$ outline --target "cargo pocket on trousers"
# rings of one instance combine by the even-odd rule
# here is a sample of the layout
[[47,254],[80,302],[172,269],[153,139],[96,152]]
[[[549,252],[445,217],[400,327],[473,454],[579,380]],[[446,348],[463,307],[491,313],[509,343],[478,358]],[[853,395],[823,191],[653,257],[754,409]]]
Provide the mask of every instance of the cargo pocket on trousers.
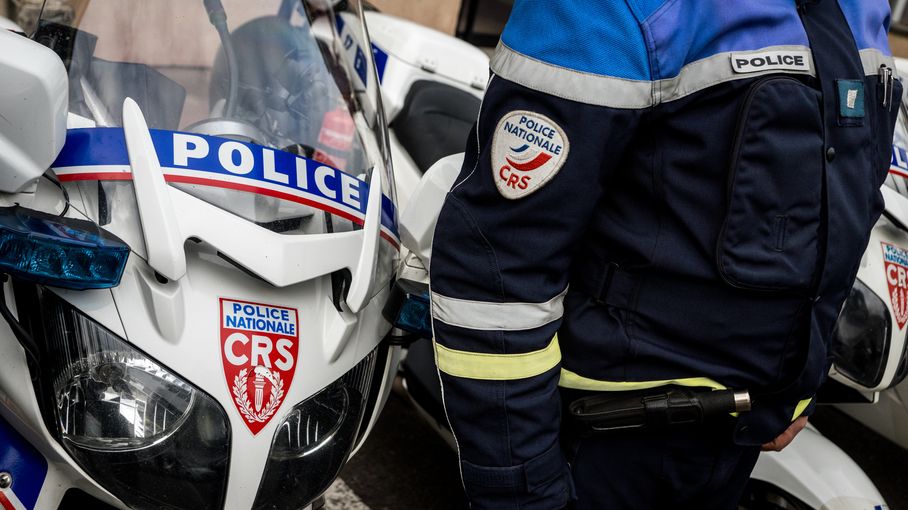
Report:
[[760,80],[750,88],[741,109],[728,178],[727,211],[717,244],[717,265],[722,278],[731,285],[740,288],[759,290],[796,291],[810,289],[817,268],[822,201],[824,132],[820,111],[820,93],[797,80],[786,77],[771,77]]
[[468,498],[475,508],[508,510],[515,509],[537,510],[563,508],[574,494],[570,471],[559,444],[557,443],[545,452],[521,465],[508,467],[490,467],[477,465],[461,459],[461,473]]

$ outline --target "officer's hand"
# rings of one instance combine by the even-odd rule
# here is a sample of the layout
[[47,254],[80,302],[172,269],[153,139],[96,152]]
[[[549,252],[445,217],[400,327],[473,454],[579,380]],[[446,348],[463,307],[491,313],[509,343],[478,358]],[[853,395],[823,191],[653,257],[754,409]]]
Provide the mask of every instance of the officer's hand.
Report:
[[790,444],[793,440],[805,427],[808,421],[808,417],[800,417],[791,424],[788,429],[772,441],[763,445],[762,446],[762,451],[781,451]]

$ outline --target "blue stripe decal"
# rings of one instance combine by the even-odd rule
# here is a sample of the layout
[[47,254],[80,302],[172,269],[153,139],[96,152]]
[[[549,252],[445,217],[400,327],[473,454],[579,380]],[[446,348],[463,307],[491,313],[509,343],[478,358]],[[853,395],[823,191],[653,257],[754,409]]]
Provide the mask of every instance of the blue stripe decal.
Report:
[[[162,168],[183,169],[207,173],[209,179],[216,180],[221,176],[240,177],[282,188],[292,193],[303,193],[332,204],[338,209],[365,216],[369,184],[342,171],[317,161],[258,145],[211,136],[162,130],[150,130],[153,143]],[[83,167],[129,166],[129,159],[122,128],[84,128],[69,130],[64,148],[52,166],[61,170],[71,167],[82,167],[88,174],[92,169]],[[382,208],[382,226],[395,236],[399,237],[395,206],[387,196],[383,195]]]
[[378,77],[380,84],[383,80],[389,56],[386,52],[373,43],[372,46],[375,64]]
[[364,86],[368,85],[368,67],[363,48],[359,45],[359,37],[346,32],[346,24],[340,14],[335,15],[338,34],[342,41],[343,48],[349,53],[348,57],[352,57],[354,69],[361,82]]
[[[354,68],[356,72],[363,84],[368,84],[368,67],[366,57],[361,47],[357,44],[355,49]],[[352,38],[348,35],[346,40],[352,41]]]
[[0,416],[0,471],[7,472],[13,477],[13,484],[11,488],[17,497],[28,510],[34,509],[48,471],[48,464],[45,458]]
[[518,148],[511,148],[511,150],[515,153],[521,153],[525,151],[529,148],[529,145],[525,144],[522,147]]
[[64,147],[52,166],[57,167],[87,166],[96,165],[122,165],[126,166],[130,164],[123,131],[121,128],[85,128],[68,130]]
[[902,171],[903,173],[908,174],[908,151],[899,145],[893,144],[890,169],[894,168]]

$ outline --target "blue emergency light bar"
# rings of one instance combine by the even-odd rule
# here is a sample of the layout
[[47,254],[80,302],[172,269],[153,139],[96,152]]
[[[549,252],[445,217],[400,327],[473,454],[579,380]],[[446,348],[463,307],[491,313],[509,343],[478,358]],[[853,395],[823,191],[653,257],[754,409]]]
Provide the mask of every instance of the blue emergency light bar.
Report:
[[51,286],[75,290],[115,288],[119,283],[130,252],[129,247],[117,237],[89,221],[56,216],[18,206],[10,207],[0,207],[0,271],[22,279]]

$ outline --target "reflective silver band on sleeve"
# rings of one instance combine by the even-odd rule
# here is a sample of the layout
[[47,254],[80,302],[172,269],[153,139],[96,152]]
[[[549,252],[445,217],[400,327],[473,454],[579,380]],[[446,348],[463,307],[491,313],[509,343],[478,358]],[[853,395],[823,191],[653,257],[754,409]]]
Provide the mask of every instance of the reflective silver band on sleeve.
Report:
[[645,108],[653,104],[653,82],[632,80],[580,72],[541,61],[517,52],[500,41],[491,61],[491,68],[494,74],[532,89],[566,99],[588,104],[618,108]]
[[433,292],[431,298],[433,318],[450,325],[475,330],[508,331],[528,330],[543,326],[563,316],[563,301],[568,289],[565,290],[550,300],[542,303],[501,303],[474,301],[452,298]]
[[[652,81],[646,80],[633,80],[577,71],[538,60],[518,52],[500,41],[491,63],[492,70],[496,75],[535,90],[566,99],[597,106],[628,109],[640,109],[679,99],[721,83],[781,72],[788,74],[816,75],[809,47],[801,45],[783,45],[766,47],[751,51],[722,52],[685,65],[675,77]],[[806,69],[780,69],[772,67],[743,73],[734,69],[731,57],[764,56],[775,52],[790,53],[805,53],[809,62]]]

